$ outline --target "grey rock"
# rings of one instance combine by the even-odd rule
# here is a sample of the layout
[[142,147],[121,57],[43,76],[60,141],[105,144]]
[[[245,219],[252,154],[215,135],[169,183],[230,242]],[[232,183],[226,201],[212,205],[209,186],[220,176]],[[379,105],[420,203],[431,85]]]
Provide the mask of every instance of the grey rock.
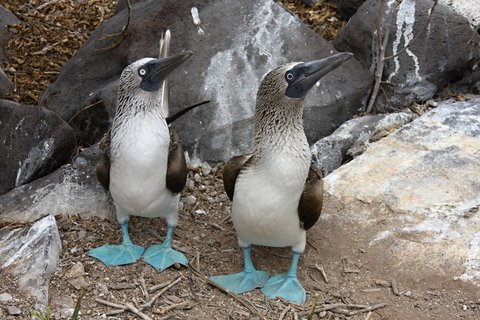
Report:
[[74,160],[73,163],[65,165],[51,174],[36,180],[30,183],[14,189],[4,195],[0,195],[0,222],[32,222],[50,214],[57,216],[75,214],[79,213],[81,217],[86,218],[94,216],[104,218],[113,218],[113,209],[108,193],[101,187],[96,178],[95,170],[100,153],[96,145],[82,151]]
[[[316,167],[322,170],[323,174],[327,175],[339,167],[344,163],[361,154],[366,149],[373,138],[384,132],[388,133],[412,121],[416,116],[412,113],[404,113],[383,114],[359,117],[348,121],[342,125],[330,135],[320,140],[311,146],[311,150],[313,155],[313,160]],[[352,154],[353,149],[362,151]]]
[[0,294],[0,302],[7,302],[12,300],[14,298],[11,295],[11,294],[5,292],[5,293]]
[[16,316],[21,315],[22,312],[21,311],[18,307],[14,306],[7,306],[7,311],[9,315]]
[[[432,274],[463,280],[475,284],[480,284],[479,242],[480,204],[480,95],[473,100],[461,102],[443,101],[435,108],[394,132],[385,138],[370,144],[365,153],[337,169],[324,179],[326,193],[337,198],[345,205],[348,215],[339,214],[335,219],[358,226],[366,243],[360,245],[371,247],[374,252],[389,252],[383,258],[394,266],[391,272],[415,273],[416,279],[431,279]],[[324,219],[334,218],[327,215]]]
[[[56,82],[51,85],[41,99],[44,105],[69,120],[80,110],[98,100],[103,102],[79,113],[71,123],[83,141],[83,136],[96,141],[101,137],[102,130],[106,130],[115,108],[115,92],[119,76],[123,68],[133,61],[146,56],[158,56],[158,42],[161,32],[168,28],[172,31],[172,54],[191,49],[195,55],[171,74],[171,113],[199,101],[209,99],[211,103],[177,120],[174,124],[193,160],[216,162],[249,150],[253,143],[253,125],[252,118],[257,88],[263,75],[272,68],[289,61],[302,61],[322,58],[335,53],[333,46],[272,0],[228,1],[187,1],[165,0],[160,1],[134,1],[129,30],[125,39],[117,48],[110,50],[95,50],[107,46],[111,43],[100,40],[101,35],[117,32],[124,26],[127,12],[123,10],[101,25],[78,52],[63,68]],[[305,121],[307,136],[311,142],[329,134],[363,107],[372,80],[371,75],[352,59],[325,77],[306,99]],[[194,5],[198,10],[201,23],[194,26],[191,9]]]
[[[426,0],[403,0],[391,22],[389,41],[387,45],[386,55],[390,56],[400,51],[413,37],[417,37],[410,47],[398,56],[386,61],[383,80],[387,83],[382,86],[388,98],[388,104],[380,93],[376,106],[376,110],[390,110],[407,106],[416,101],[422,102],[430,98],[446,85],[459,80],[473,71],[475,63],[480,59],[480,36],[470,25],[466,18],[456,13],[448,7],[439,4],[434,10],[430,25],[422,32],[422,28],[427,22],[428,13],[432,6],[432,1]],[[367,68],[374,70],[373,64],[377,62],[377,56],[371,52],[376,51],[373,39],[379,7],[379,0],[367,0],[350,20],[348,24],[339,34],[334,43],[336,49],[343,51],[349,51],[354,53],[356,58]],[[385,2],[390,3],[387,7],[389,13],[394,2]]]
[[364,0],[336,0],[335,2],[337,6],[337,11],[339,15],[343,18],[347,20],[351,18],[356,12],[361,5],[366,1]]
[[439,4],[440,3],[446,6],[450,6],[454,11],[466,17],[469,21],[473,27],[478,29],[480,26],[480,2],[477,0],[470,1],[454,0],[439,0]]
[[1,67],[0,68],[0,98],[4,98],[5,97],[7,93],[12,92],[14,86],[12,82],[5,73]]
[[85,272],[84,269],[84,265],[80,262],[78,262],[72,266],[65,275],[65,278],[66,276],[68,282],[77,290],[79,290],[83,288],[87,288],[89,284],[86,280],[84,276]]
[[61,242],[55,219],[52,215],[40,219],[30,227],[19,228],[11,230],[7,229],[0,230],[0,268],[19,278],[18,284],[19,288],[25,290],[30,294],[36,298],[39,303],[46,305],[48,302],[48,289],[50,276],[55,270],[58,262],[61,249]]
[[56,169],[68,161],[76,147],[76,138],[74,130],[56,114],[44,108],[24,105],[0,99],[0,136],[2,140],[0,147],[0,194],[45,175]]
[[191,195],[189,195],[183,199],[183,203],[186,205],[190,205],[191,206],[195,204],[197,200],[195,196]]
[[22,22],[17,18],[17,17],[4,7],[5,6],[0,5],[0,62],[4,61],[6,57],[5,53],[5,49],[7,45],[10,38],[10,31],[8,25],[18,24]]
[[212,172],[212,168],[208,162],[204,162],[201,164],[201,168],[202,176],[207,176]]

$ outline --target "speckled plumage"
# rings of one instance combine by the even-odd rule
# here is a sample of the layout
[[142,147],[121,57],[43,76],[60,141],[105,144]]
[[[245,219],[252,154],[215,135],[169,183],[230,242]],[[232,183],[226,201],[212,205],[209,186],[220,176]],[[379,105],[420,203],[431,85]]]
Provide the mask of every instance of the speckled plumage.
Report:
[[[235,191],[228,191],[232,196],[232,218],[236,228],[240,245],[244,247],[254,244],[273,246],[292,246],[296,252],[303,252],[306,238],[304,224],[301,219],[310,221],[307,226],[311,227],[318,218],[320,213],[323,194],[320,183],[313,190],[306,185],[311,159],[311,154],[303,127],[303,99],[290,99],[284,95],[287,85],[284,79],[284,73],[297,63],[291,63],[274,69],[264,77],[258,90],[255,112],[255,148],[252,155],[233,158],[226,166],[227,185]],[[299,212],[300,201],[305,190],[311,195],[306,197],[311,201],[316,198],[317,207],[311,207],[311,212]],[[232,178],[228,175],[234,175],[232,184]],[[316,180],[313,175],[310,180]]]

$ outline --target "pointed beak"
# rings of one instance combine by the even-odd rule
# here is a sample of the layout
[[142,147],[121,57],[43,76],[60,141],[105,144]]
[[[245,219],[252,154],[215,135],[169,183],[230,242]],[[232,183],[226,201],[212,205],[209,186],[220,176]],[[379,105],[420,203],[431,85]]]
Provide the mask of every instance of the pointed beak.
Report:
[[285,93],[286,96],[292,98],[303,98],[315,84],[319,80],[328,73],[338,67],[353,56],[353,54],[348,52],[342,52],[323,59],[297,64],[292,70],[296,75],[292,82],[290,82]]
[[150,91],[155,91],[159,89],[162,83],[171,72],[189,58],[194,53],[190,52],[185,52],[180,54],[164,58],[154,60],[148,63],[149,72],[148,76],[143,79],[140,86],[143,90]]

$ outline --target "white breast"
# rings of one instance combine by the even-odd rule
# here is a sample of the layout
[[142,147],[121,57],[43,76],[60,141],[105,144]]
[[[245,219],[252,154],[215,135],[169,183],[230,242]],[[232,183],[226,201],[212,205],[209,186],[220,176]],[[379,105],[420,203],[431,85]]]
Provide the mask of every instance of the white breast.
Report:
[[282,154],[271,158],[261,164],[249,168],[240,174],[237,178],[232,206],[232,218],[239,238],[240,246],[253,244],[277,247],[292,246],[295,251],[302,252],[305,245],[305,230],[301,229],[298,214],[298,206],[308,172],[308,163],[292,155]]
[[118,208],[125,214],[153,217],[166,216],[176,213],[178,197],[166,189],[166,175],[169,144],[169,132],[165,121],[161,116],[154,117],[150,114],[138,113],[123,124],[122,128],[112,138],[112,148],[110,178],[110,191],[113,199]]

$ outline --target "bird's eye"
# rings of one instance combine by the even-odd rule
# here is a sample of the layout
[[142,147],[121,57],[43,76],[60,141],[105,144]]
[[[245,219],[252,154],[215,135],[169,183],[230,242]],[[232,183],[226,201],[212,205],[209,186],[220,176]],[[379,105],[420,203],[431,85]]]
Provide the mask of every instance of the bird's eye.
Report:
[[294,76],[293,75],[292,73],[288,72],[286,75],[286,79],[288,80],[292,80]]
[[139,70],[139,74],[142,76],[144,76],[146,74],[146,70],[142,68],[142,69]]

